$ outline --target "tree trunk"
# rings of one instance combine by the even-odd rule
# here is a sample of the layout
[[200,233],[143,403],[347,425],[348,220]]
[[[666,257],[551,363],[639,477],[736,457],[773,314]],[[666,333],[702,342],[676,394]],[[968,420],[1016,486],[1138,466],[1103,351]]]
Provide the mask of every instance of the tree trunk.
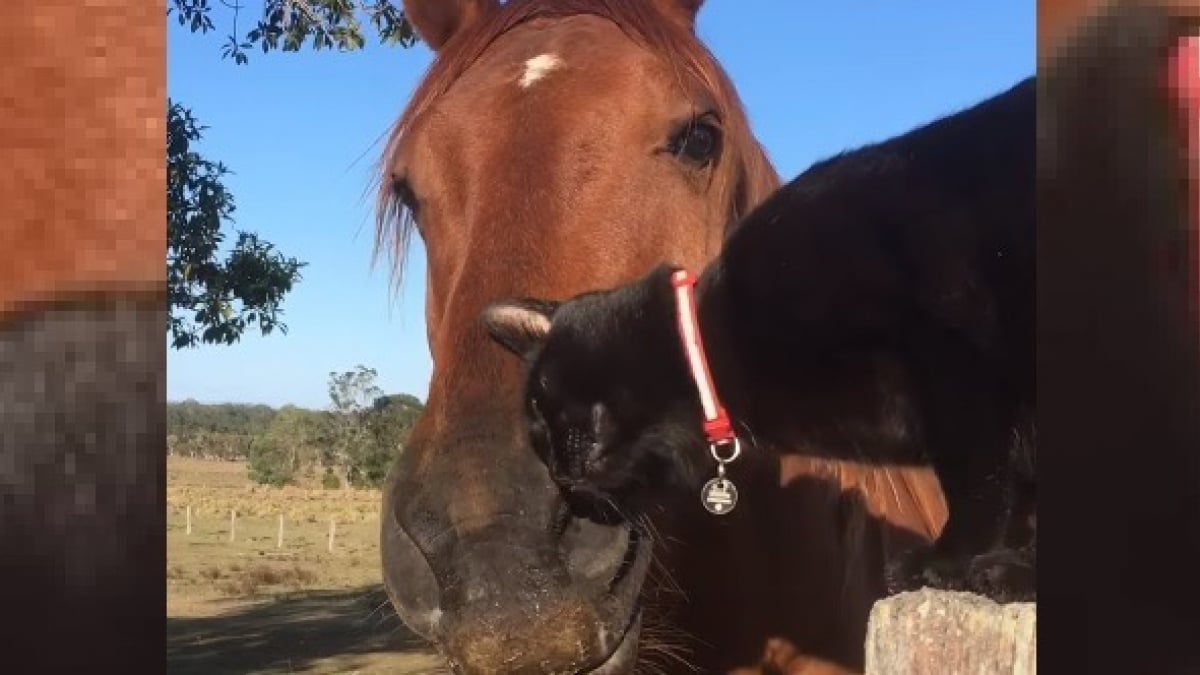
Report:
[[900,594],[878,601],[870,613],[866,649],[866,675],[939,675],[945,673],[969,673],[973,675],[1036,675],[1036,603],[999,604],[973,594],[926,590]]

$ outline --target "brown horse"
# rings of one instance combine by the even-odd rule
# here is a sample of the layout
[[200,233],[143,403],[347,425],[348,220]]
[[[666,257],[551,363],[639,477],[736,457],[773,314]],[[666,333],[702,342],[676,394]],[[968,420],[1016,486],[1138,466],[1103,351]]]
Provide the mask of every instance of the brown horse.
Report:
[[5,669],[17,672],[154,672],[162,669],[165,554],[165,417],[163,407],[165,375],[165,95],[163,2],[109,0],[91,3],[8,3],[0,11],[0,37],[7,49],[0,74],[4,95],[0,142],[5,171],[0,172],[0,488],[0,605],[21,610],[22,620],[7,622],[4,639]]
[[511,295],[558,298],[631,280],[663,259],[699,269],[717,254],[731,224],[776,188],[780,180],[751,132],[733,85],[693,31],[699,0],[405,0],[406,15],[437,56],[398,122],[384,152],[377,246],[401,258],[410,231],[422,236],[428,255],[426,314],[433,369],[426,411],[390,476],[384,498],[381,539],[385,584],[403,621],[438,647],[456,673],[626,673],[638,660],[670,670],[773,672],[856,671],[862,667],[866,613],[883,591],[882,564],[885,554],[937,535],[946,517],[937,481],[927,469],[870,467],[822,460],[749,458],[746,505],[718,523],[689,502],[664,508],[646,528],[587,520],[570,512],[530,448],[518,410],[522,380],[518,364],[490,340],[478,318],[487,303]]

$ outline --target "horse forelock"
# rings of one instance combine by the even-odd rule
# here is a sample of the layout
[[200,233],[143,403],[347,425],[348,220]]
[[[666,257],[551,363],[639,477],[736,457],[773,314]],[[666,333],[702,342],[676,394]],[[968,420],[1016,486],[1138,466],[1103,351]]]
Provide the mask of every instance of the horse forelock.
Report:
[[727,206],[731,225],[779,186],[779,178],[766,153],[753,134],[743,106],[730,78],[708,49],[690,30],[663,15],[655,4],[641,0],[511,0],[448,41],[433,60],[406,107],[390,131],[376,171],[377,201],[373,259],[386,250],[392,261],[390,272],[393,288],[398,288],[415,221],[391,186],[390,170],[401,141],[417,119],[432,105],[480,58],[494,41],[513,28],[535,18],[552,18],[588,14],[607,19],[621,29],[634,43],[662,57],[681,83],[689,76],[708,90],[723,122],[728,160],[714,178],[716,194]]

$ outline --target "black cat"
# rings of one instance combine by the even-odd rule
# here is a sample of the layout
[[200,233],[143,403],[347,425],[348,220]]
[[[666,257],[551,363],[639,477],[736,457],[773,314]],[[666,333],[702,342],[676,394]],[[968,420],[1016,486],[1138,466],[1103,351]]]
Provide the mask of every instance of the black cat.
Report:
[[[935,546],[905,556],[887,572],[892,591],[924,585],[968,590],[1008,599],[1034,597],[1035,263],[1036,83],[1032,77],[998,96],[900,136],[819,162],[782,188],[746,217],[695,286],[698,322],[717,392],[747,446],[745,452],[801,452],[883,463],[932,463],[947,499],[950,519]],[[534,446],[558,484],[573,496],[635,512],[650,491],[672,484],[696,489],[714,474],[716,463],[706,450],[697,387],[679,339],[671,265],[661,265],[641,279],[615,289],[586,293],[563,303],[525,299],[494,303],[483,314],[493,338],[527,360],[530,371],[526,402]]]

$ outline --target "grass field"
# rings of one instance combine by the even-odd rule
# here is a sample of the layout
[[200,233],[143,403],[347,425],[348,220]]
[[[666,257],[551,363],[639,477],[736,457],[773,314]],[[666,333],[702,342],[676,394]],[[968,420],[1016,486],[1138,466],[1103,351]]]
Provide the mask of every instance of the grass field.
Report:
[[[273,488],[251,484],[242,463],[169,458],[168,462],[167,511],[167,561],[168,673],[439,673],[432,653],[404,628],[386,603],[379,570],[378,530],[379,492],[301,487]],[[233,541],[230,537],[230,510],[237,513]],[[330,519],[336,523],[332,552],[329,548]],[[186,533],[187,507],[192,511],[192,532]],[[278,542],[279,516],[283,514],[283,544]]]

